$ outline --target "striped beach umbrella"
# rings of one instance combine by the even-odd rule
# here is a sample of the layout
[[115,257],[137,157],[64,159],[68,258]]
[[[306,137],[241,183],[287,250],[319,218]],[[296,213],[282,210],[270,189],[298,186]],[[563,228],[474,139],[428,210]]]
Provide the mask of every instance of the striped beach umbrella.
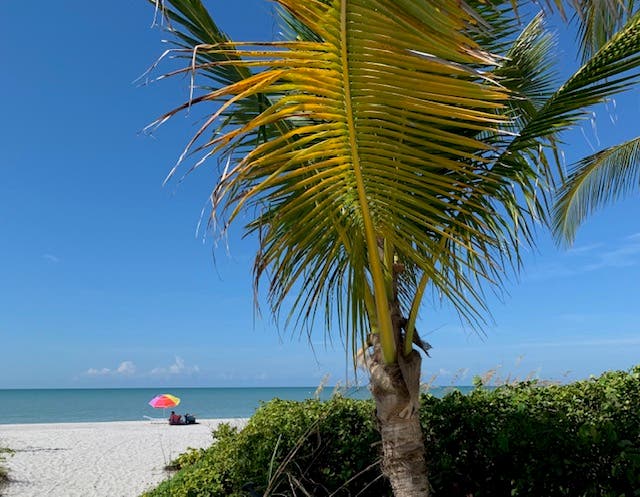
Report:
[[170,394],[162,394],[156,396],[147,403],[154,408],[161,408],[165,409],[177,406],[180,402],[180,398]]

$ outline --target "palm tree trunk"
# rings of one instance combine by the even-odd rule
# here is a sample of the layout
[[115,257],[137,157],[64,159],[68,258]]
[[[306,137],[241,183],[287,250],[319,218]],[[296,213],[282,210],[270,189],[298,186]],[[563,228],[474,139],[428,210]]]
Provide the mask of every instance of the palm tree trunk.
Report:
[[382,362],[378,336],[372,336],[373,353],[368,359],[372,394],[376,403],[376,410],[382,441],[382,472],[389,478],[395,497],[427,497],[431,494],[428,481],[425,451],[419,417],[419,390],[421,357],[415,349],[408,357],[402,357],[399,352],[398,364],[386,365]]

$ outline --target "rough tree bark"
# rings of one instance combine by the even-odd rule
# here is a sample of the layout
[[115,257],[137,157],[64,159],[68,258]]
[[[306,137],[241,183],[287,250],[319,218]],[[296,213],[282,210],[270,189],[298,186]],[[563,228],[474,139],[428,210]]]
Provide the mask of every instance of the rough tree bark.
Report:
[[382,471],[390,480],[395,497],[426,497],[430,495],[424,446],[419,417],[419,390],[421,357],[415,349],[407,358],[399,354],[398,363],[393,365],[386,365],[382,362],[378,337],[374,334],[370,339],[373,350],[368,359],[372,394],[375,400],[377,417],[382,440]]

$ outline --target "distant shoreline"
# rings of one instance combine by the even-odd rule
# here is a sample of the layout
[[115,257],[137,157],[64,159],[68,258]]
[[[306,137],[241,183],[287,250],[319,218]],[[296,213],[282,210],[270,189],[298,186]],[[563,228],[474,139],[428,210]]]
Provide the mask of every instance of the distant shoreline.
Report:
[[[107,387],[86,387],[4,387],[0,388],[0,392],[4,391],[27,390],[154,390],[159,391],[205,389],[224,389],[228,390],[249,389],[265,389],[263,390],[276,389],[280,390],[289,389],[295,389],[316,390],[319,386],[242,386],[238,387],[222,386],[191,386],[169,387],[139,386]],[[345,387],[340,385],[336,386],[331,386],[326,385],[321,387],[321,389],[332,391],[336,389],[341,390],[369,388],[367,385]]]
[[[326,386],[320,390],[316,387],[296,387],[274,388],[269,387],[217,388],[165,388],[83,389],[18,389],[0,390],[0,426],[5,424],[80,423],[93,422],[136,421],[151,418],[168,418],[169,411],[150,407],[147,403],[158,394],[169,393],[180,398],[181,402],[175,410],[181,414],[192,413],[198,418],[209,419],[250,418],[263,403],[276,398],[284,400],[301,401],[318,397],[322,400],[328,400],[337,390]],[[347,397],[359,399],[371,399],[371,393],[367,387],[345,389],[337,388],[338,393]],[[466,393],[474,387],[455,387],[433,387],[429,392],[436,396],[442,396],[454,388]]]
[[[0,423],[11,424],[134,421],[145,419],[145,417],[160,418],[168,418],[169,411],[153,408],[147,403],[158,394],[169,393],[182,399],[176,409],[180,414],[191,413],[200,419],[248,418],[252,416],[262,403],[267,402],[275,398],[298,401],[316,397],[317,387],[301,387],[271,388],[262,387],[258,388],[137,388],[115,389],[16,389],[0,391]],[[342,394],[359,398],[371,396],[367,388],[355,391],[351,389]],[[335,390],[326,388],[320,392],[320,398],[329,398]]]

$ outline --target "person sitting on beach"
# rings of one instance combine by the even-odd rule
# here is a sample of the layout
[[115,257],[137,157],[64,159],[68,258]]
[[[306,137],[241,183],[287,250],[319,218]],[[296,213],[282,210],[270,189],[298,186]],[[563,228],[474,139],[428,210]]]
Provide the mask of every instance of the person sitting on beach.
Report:
[[184,417],[185,417],[185,424],[194,424],[196,423],[196,419],[195,416],[191,415],[188,413],[186,413]]
[[175,411],[171,411],[171,414],[169,418],[169,423],[170,425],[174,425],[183,424],[181,415],[175,413]]

